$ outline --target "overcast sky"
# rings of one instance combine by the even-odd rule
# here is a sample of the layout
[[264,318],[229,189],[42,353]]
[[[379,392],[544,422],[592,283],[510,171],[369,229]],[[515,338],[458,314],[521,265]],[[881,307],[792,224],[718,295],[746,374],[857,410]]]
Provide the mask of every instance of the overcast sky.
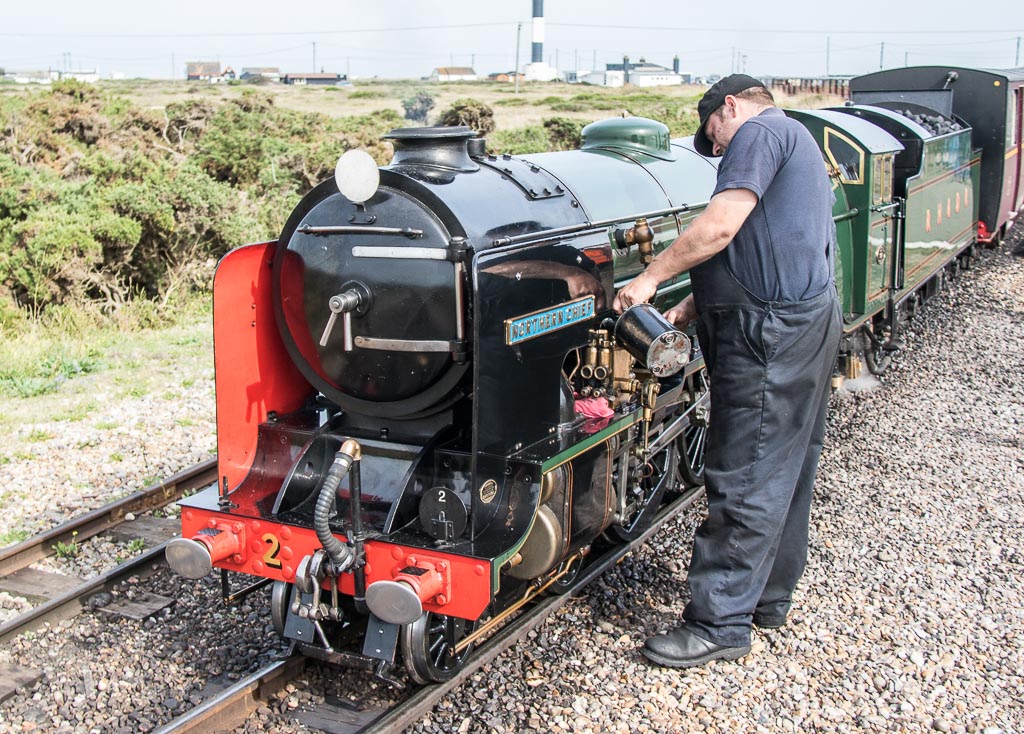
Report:
[[[515,64],[517,23],[522,22],[520,66],[530,61],[531,0],[496,3],[483,0],[270,1],[226,2],[186,0],[162,4],[123,0],[53,0],[43,3],[9,1],[0,12],[0,67],[10,70],[95,69],[103,76],[184,77],[185,61],[218,61],[237,70],[249,66],[274,66],[288,72],[320,70],[348,73],[354,77],[422,77],[439,65],[474,66],[479,74],[510,70]],[[703,75],[743,70],[754,75],[790,75],[859,74],[885,67],[931,63],[1002,68],[1024,64],[1024,12],[1015,0],[934,1],[864,0],[848,3],[807,0],[704,0],[691,4],[654,0],[603,2],[599,0],[545,0],[545,61],[563,70],[620,62],[624,54],[669,66],[678,54],[682,70]]]

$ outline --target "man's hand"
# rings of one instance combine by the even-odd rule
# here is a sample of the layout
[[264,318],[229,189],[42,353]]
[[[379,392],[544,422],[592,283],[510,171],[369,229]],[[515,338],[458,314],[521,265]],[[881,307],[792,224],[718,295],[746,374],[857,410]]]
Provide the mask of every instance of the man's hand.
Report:
[[635,304],[648,302],[656,292],[658,283],[645,271],[637,275],[634,280],[618,291],[613,303],[613,310],[617,313],[621,313],[627,308]]
[[663,314],[667,320],[680,329],[684,328],[690,323],[698,318],[693,295],[691,294],[678,304],[667,311]]

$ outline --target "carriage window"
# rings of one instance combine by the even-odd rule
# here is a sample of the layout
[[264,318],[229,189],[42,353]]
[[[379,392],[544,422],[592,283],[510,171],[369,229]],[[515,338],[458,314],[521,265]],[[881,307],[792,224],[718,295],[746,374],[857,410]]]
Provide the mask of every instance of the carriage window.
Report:
[[851,184],[864,184],[864,151],[849,138],[837,131],[826,127],[824,134],[824,147],[829,160],[833,167],[839,171],[841,182]]
[[893,178],[894,158],[893,154],[877,155],[873,162],[872,204],[891,202],[893,194]]

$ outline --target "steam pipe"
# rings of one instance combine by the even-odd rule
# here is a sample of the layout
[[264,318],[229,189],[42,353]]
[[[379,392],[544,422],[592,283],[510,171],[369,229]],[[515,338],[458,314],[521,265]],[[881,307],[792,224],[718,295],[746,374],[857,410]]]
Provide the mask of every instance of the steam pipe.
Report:
[[355,560],[354,551],[334,536],[329,525],[329,516],[336,494],[341,482],[355,461],[361,457],[361,449],[358,443],[349,438],[339,449],[322,486],[316,503],[313,523],[318,539],[339,573],[347,570]]

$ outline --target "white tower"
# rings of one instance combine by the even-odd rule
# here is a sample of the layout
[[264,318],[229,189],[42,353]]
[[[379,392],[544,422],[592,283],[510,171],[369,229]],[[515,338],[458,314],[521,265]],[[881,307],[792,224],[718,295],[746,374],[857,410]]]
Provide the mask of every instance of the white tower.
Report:
[[527,64],[524,70],[524,77],[526,81],[551,81],[557,78],[558,72],[543,61],[544,22],[543,15],[543,0],[532,0],[532,40],[531,63]]

